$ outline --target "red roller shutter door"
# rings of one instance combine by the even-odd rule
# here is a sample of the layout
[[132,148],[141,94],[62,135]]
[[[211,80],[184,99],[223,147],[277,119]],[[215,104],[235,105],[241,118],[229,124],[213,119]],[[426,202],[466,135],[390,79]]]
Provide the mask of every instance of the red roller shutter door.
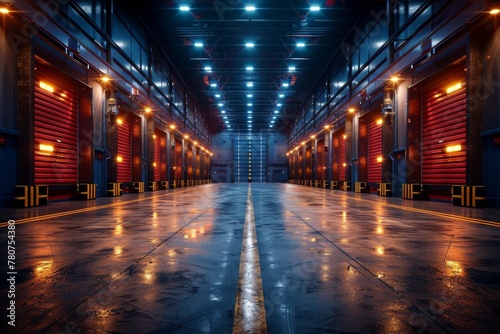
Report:
[[121,183],[128,182],[132,182],[132,154],[131,123],[128,117],[119,117],[117,121],[118,130],[117,131],[118,135],[117,152],[117,181]]
[[174,166],[175,172],[175,179],[178,180],[183,180],[183,167],[182,162],[183,164],[182,158],[183,150],[182,141],[176,139],[175,142],[175,162]]
[[154,170],[154,181],[160,181],[161,179],[161,162],[160,158],[161,142],[161,135],[162,137],[161,131],[157,130],[155,131],[154,142],[154,160],[153,164]]
[[42,67],[38,65],[35,75],[35,90],[34,95],[35,99],[34,126],[35,155],[34,160],[34,178],[36,184],[60,184],[77,183],[78,175],[78,148],[77,140],[78,124],[76,88],[70,83],[58,77]]
[[466,184],[466,104],[465,73],[464,68],[460,67],[455,70],[449,72],[438,81],[424,88],[423,93],[422,138],[422,182],[429,184]]
[[375,116],[370,119],[369,123],[368,132],[368,182],[382,182],[382,118]]
[[346,174],[347,162],[345,161],[346,153],[346,139],[344,134],[339,134],[339,160],[338,158],[339,166],[339,181],[345,181],[346,179]]

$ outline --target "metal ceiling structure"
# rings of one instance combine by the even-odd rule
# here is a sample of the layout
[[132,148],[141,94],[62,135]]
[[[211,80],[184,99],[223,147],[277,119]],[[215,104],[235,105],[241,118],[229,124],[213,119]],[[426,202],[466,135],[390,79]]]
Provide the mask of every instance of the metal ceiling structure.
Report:
[[358,18],[374,3],[360,0],[330,0],[314,2],[305,0],[271,1],[214,0],[182,1],[152,0],[133,2],[165,50],[171,57],[176,69],[200,107],[207,112],[215,132],[227,129],[259,131],[263,130],[284,131],[286,127],[312,90],[336,53],[340,52],[340,44],[355,25]]

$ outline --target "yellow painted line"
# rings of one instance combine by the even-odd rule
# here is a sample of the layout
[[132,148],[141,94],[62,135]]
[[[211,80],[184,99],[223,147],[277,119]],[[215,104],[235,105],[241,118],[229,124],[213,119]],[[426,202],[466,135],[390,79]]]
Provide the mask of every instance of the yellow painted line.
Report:
[[267,327],[264,303],[260,263],[257,243],[254,212],[251,190],[251,185],[249,184],[247,201],[247,205],[244,228],[238,280],[238,287],[236,299],[232,334],[246,333],[244,334],[267,333]]
[[[442,213],[434,211],[423,209],[414,208],[396,204],[386,203],[381,202],[377,201],[376,203],[388,207],[407,211],[420,213],[430,215],[436,216],[442,218],[453,219],[494,227],[500,228],[500,222],[497,222],[475,218],[460,216],[452,214]],[[353,199],[357,201],[373,204],[374,201],[357,197],[343,196],[334,194],[330,194],[335,197]]]
[[[29,223],[44,220],[58,218],[70,215],[94,211],[121,206],[123,205],[135,203],[147,200],[150,200],[154,197],[164,197],[170,195],[181,192],[187,191],[189,189],[184,189],[182,190],[178,190],[174,193],[175,192],[170,192],[166,194],[156,196],[139,198],[132,200],[123,201],[107,204],[91,207],[66,211],[39,216],[20,219],[14,219],[17,225]],[[0,223],[0,228],[7,227],[9,222]]]

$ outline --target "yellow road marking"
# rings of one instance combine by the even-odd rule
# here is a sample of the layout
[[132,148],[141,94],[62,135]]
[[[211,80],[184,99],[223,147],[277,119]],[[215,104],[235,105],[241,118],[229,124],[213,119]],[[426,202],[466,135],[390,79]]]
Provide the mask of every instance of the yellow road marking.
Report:
[[[143,198],[132,199],[134,200],[123,201],[107,204],[84,208],[61,212],[43,215],[42,216],[32,217],[20,219],[15,219],[16,225],[29,223],[44,220],[58,218],[70,215],[100,210],[103,209],[117,207],[122,205],[135,203],[140,202],[146,200],[151,200],[153,197],[141,197]],[[9,222],[0,223],[0,228],[7,227]],[[156,197],[164,197],[169,195],[174,194],[169,192],[169,193],[161,195],[155,196]],[[176,193],[183,192],[187,191],[188,189],[183,190],[179,190],[175,192]]]
[[255,220],[251,190],[251,186],[249,183],[247,202],[247,208],[246,212],[240,261],[237,292],[233,325],[233,334],[248,333],[267,333],[267,327],[264,302],[261,273],[255,225]]
[[[477,224],[485,225],[500,228],[500,222],[497,222],[475,218],[460,216],[452,214],[444,213],[423,209],[414,208],[396,204],[387,203],[379,202],[375,203],[388,207],[408,211],[437,216],[441,218],[453,219],[460,220]],[[372,204],[374,203],[374,201],[357,197],[344,196],[335,194],[330,194],[333,196],[346,199],[351,199],[362,202],[366,202]]]

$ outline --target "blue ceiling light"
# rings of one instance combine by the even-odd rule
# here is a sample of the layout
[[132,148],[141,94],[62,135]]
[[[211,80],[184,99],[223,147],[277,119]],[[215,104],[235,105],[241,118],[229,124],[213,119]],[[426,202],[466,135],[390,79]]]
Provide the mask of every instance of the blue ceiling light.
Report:
[[247,47],[251,47],[252,48],[256,45],[252,42],[248,42],[244,45]]
[[296,70],[296,67],[292,66],[289,67],[289,72],[292,72]]
[[190,9],[190,7],[186,5],[182,5],[179,7],[180,11],[189,11]]
[[314,5],[310,7],[310,11],[317,12],[315,11],[320,11],[320,6],[316,5]]
[[251,82],[249,82],[245,85],[248,87],[253,87],[253,83]]
[[280,103],[278,103],[277,106],[280,107],[283,105]]
[[252,103],[248,103],[248,104],[246,105],[250,107],[254,105]]
[[282,83],[283,87],[289,87],[289,83],[283,83],[283,85]]
[[280,99],[281,98],[284,98],[285,95],[283,94],[279,94]]
[[252,98],[253,96],[253,94],[247,94],[248,99],[249,98]]
[[245,8],[246,11],[255,11],[256,9],[256,7],[251,5],[247,6]]
[[296,46],[300,48],[305,47],[305,43],[301,42],[299,42],[299,44],[298,42]]
[[280,112],[278,110],[274,110],[274,114],[275,112],[276,114]]
[[211,87],[215,87],[218,85],[215,83],[211,83],[210,85]]
[[223,105],[223,103],[218,103],[218,106],[222,107]]
[[254,69],[255,68],[251,66],[247,66],[246,69],[248,71],[253,71]]
[[215,96],[216,98],[220,98],[222,96],[220,94],[216,94]]
[[203,43],[199,42],[196,42],[194,43],[195,47],[203,47]]
[[205,66],[204,69],[205,71],[210,72],[212,71],[212,68],[209,66]]

